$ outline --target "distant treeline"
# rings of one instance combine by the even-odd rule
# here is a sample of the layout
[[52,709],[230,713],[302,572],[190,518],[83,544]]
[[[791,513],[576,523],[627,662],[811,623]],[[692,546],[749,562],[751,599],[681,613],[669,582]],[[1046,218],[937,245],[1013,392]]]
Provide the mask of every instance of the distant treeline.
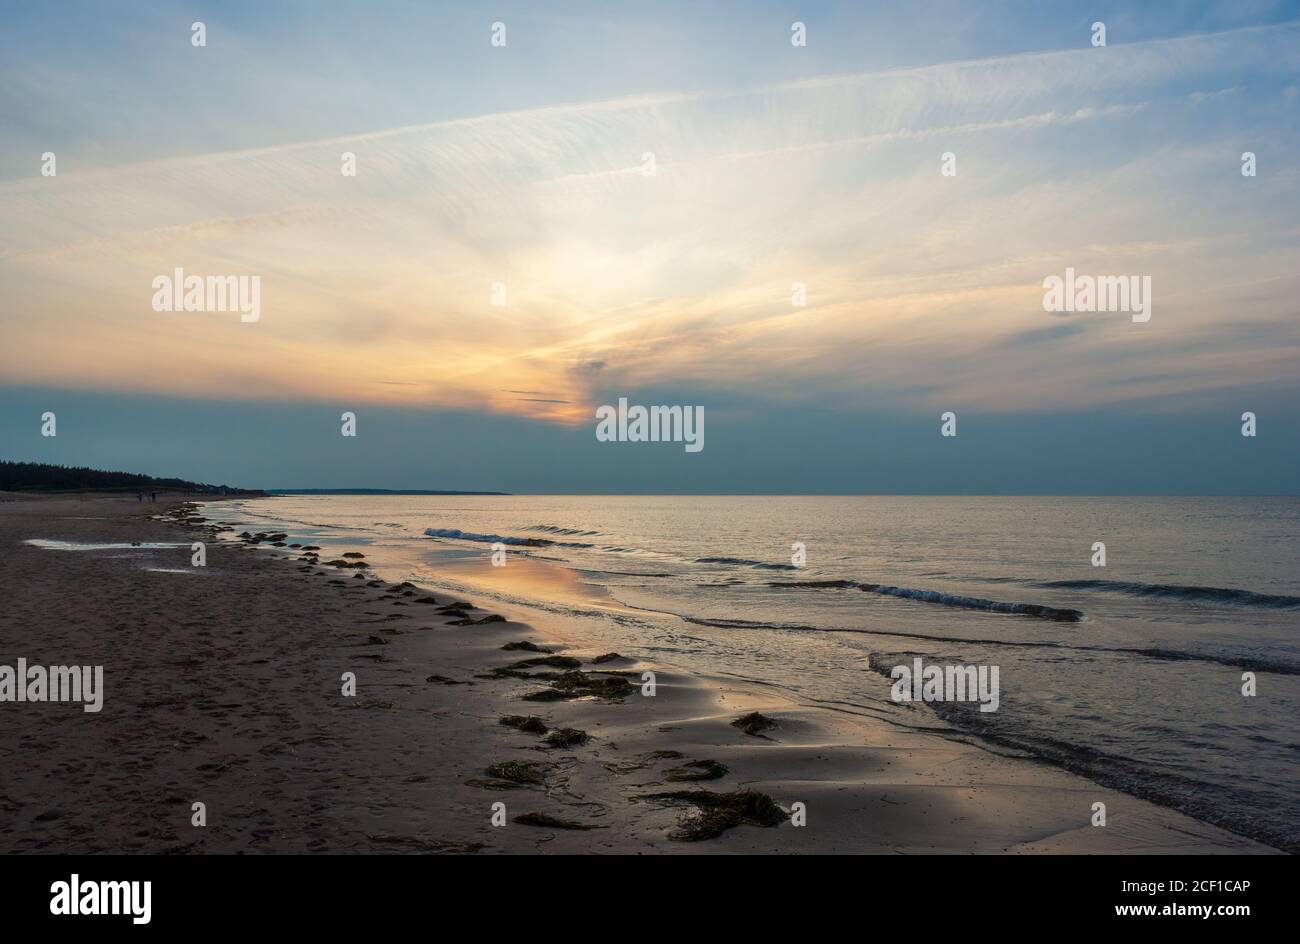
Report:
[[0,491],[118,490],[170,490],[221,494],[238,493],[249,493],[249,490],[192,482],[176,478],[162,478],[141,474],[106,471],[83,467],[69,467],[38,463],[0,461]]

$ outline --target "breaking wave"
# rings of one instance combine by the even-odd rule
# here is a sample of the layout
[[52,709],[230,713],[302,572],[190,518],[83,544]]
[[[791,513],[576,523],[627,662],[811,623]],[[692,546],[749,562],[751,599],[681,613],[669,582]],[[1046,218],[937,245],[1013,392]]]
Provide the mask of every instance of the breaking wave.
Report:
[[695,563],[718,563],[752,567],[761,569],[784,570],[798,570],[799,568],[792,564],[778,563],[772,563],[732,557],[705,557],[696,559]]
[[568,536],[576,536],[583,537],[600,536],[602,532],[597,531],[568,528],[552,525],[547,525],[539,524],[527,527],[525,530]]
[[1076,609],[1051,607],[1037,604],[1014,602],[1004,602],[927,590],[845,580],[825,580],[819,581],[785,582],[770,582],[769,586],[780,589],[853,589],[900,598],[959,608],[1018,615],[1063,622],[1077,622],[1083,619],[1083,612]]
[[499,543],[512,546],[537,547],[561,546],[566,547],[592,547],[588,544],[554,541],[546,539],[485,534],[462,531],[458,529],[426,528],[424,534],[429,537],[489,543]]
[[1194,602],[1216,603],[1277,609],[1300,609],[1300,597],[1260,593],[1244,590],[1193,585],[1151,584],[1146,583],[1088,579],[1033,582],[1032,585],[1050,589],[1097,590],[1150,598],[1170,598]]

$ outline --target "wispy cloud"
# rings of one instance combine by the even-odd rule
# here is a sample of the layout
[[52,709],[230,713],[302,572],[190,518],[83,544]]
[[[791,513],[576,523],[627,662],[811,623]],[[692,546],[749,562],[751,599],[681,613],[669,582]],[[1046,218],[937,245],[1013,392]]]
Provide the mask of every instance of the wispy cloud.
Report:
[[[713,390],[846,408],[894,403],[927,408],[1038,409],[1174,402],[1209,390],[1292,382],[1300,330],[1291,314],[1297,284],[1296,98],[1285,93],[1300,69],[1300,26],[1289,24],[1105,47],[1026,54],[721,89],[626,96],[114,167],[61,166],[59,176],[0,182],[0,275],[7,289],[0,377],[9,381],[251,398],[326,399],[493,410],[564,423],[586,418],[607,391],[639,388]],[[1154,275],[1155,317],[1145,326],[1107,315],[1077,316],[1066,325],[1041,309],[1041,279],[1064,270]],[[151,278],[179,267],[196,274],[260,274],[262,321],[151,311]],[[1243,179],[1237,168],[1242,150],[1260,152],[1261,175]],[[1272,326],[1266,340],[1237,337],[1241,321]],[[957,177],[940,175],[941,153],[956,154]],[[793,282],[807,285],[808,307],[791,306]],[[342,152],[356,154],[357,177],[340,174]],[[505,305],[493,304],[494,282],[505,285]]]

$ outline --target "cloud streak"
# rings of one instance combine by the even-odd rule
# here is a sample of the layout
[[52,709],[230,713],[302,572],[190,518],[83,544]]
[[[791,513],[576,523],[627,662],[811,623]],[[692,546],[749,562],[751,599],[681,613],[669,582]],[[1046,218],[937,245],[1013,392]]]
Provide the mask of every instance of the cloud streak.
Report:
[[[1093,49],[1017,55],[716,90],[642,94],[116,167],[60,169],[60,176],[0,182],[0,275],[7,287],[0,381],[246,398],[323,399],[492,411],[563,423],[584,422],[611,391],[678,390],[833,406],[1004,410],[1173,405],[1213,391],[1292,384],[1300,331],[1290,314],[1297,287],[1296,71],[1300,71],[1300,26],[1287,24]],[[1156,313],[1148,326],[1105,315],[1077,316],[1065,327],[1041,307],[1041,278],[1065,270],[1153,275]],[[261,275],[263,320],[252,326],[216,314],[152,312],[149,280],[178,266],[192,273]],[[1244,149],[1263,153],[1260,177],[1242,178],[1237,158]],[[1242,321],[1268,326],[1267,341],[1234,332]],[[956,154],[957,177],[940,175],[941,153]],[[340,174],[342,152],[356,154],[357,177]],[[808,307],[791,306],[794,282],[807,285]],[[494,284],[504,284],[507,304],[494,305]]]

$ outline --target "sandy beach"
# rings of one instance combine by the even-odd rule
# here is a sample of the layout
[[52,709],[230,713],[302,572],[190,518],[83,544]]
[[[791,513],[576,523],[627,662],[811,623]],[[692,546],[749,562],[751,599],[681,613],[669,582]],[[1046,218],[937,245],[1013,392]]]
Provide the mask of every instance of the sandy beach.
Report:
[[[1029,759],[980,747],[920,706],[912,729],[806,704],[722,677],[689,677],[585,647],[583,641],[506,619],[414,586],[394,584],[330,552],[250,545],[196,517],[182,495],[140,505],[133,496],[4,497],[0,501],[4,596],[1,664],[103,665],[104,707],[96,714],[66,703],[1,704],[0,851],[7,853],[684,852],[753,853],[1269,853],[1268,847]],[[24,543],[36,539],[127,546],[69,551]],[[732,722],[755,711],[774,723],[747,733]],[[189,566],[192,541],[206,542],[207,566]],[[1107,826],[1091,826],[1093,803],[1106,805]],[[206,826],[191,825],[196,801],[206,807]],[[646,671],[655,673],[655,696],[641,695]],[[355,673],[356,695],[343,695],[344,673]]]

